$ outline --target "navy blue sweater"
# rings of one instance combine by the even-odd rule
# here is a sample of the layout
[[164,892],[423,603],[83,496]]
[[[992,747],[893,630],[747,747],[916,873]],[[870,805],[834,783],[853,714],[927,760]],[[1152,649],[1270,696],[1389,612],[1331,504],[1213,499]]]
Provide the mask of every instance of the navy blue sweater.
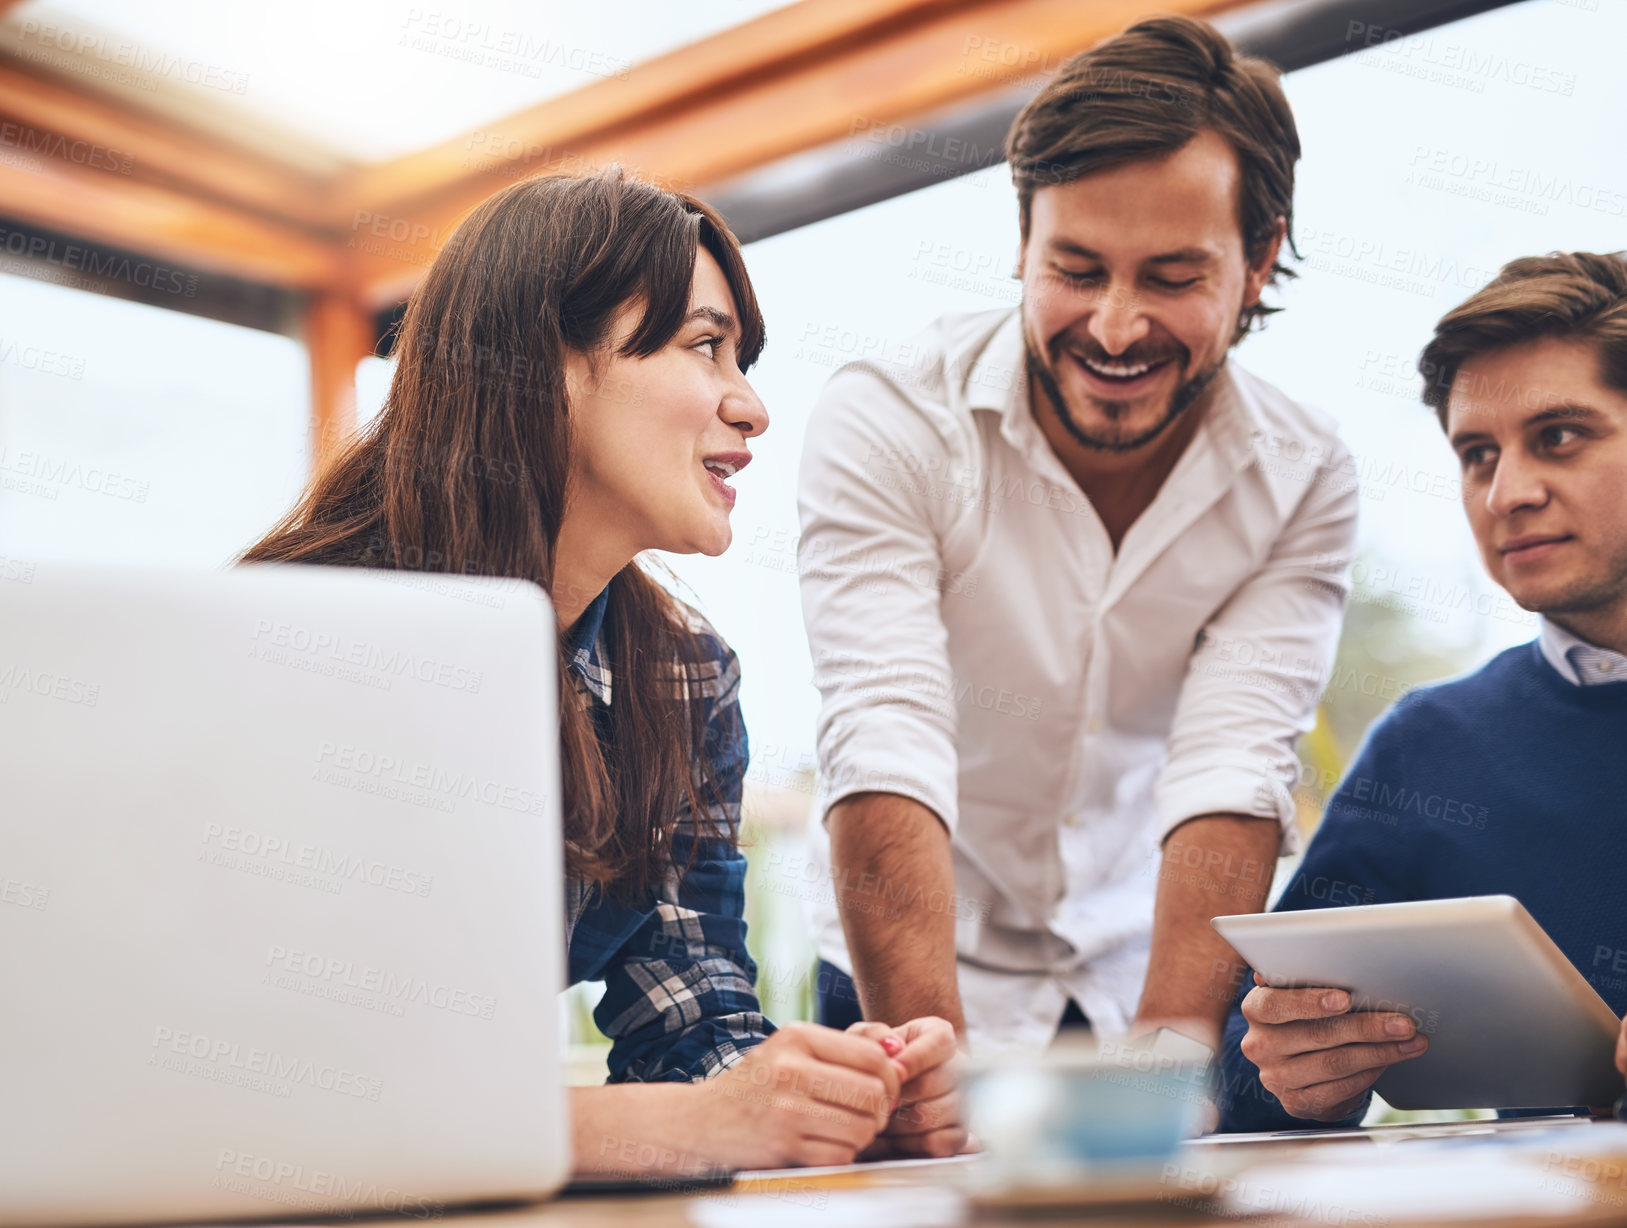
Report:
[[[1535,642],[1504,652],[1471,676],[1411,692],[1376,723],[1332,801],[1305,857],[1276,906],[1277,911],[1495,894],[1515,896],[1619,1016],[1627,1006],[1627,682],[1579,687],[1558,675]],[[1257,1069],[1238,1049],[1247,1025],[1235,1007],[1222,1044],[1220,1102],[1223,1130],[1278,1130],[1329,1125],[1292,1118],[1259,1082]]]

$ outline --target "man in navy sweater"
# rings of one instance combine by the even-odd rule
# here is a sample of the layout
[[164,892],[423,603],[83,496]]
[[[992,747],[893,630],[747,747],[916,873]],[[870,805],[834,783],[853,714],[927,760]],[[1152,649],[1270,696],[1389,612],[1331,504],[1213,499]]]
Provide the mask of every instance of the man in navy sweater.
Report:
[[[1627,258],[1577,252],[1515,260],[1487,286],[1443,318],[1420,359],[1425,402],[1436,410],[1461,467],[1463,504],[1487,570],[1520,605],[1544,616],[1539,639],[1503,653],[1472,675],[1412,692],[1374,724],[1277,910],[1505,893],[1516,896],[1618,1015],[1627,1007],[1627,550]],[[1256,984],[1232,1014],[1220,1054],[1222,1130],[1271,1130],[1360,1121],[1382,1071],[1426,1051],[1428,1042],[1405,1013],[1352,1012],[1348,993],[1334,989],[1272,989]],[[1617,1061],[1627,1066],[1627,1031]]]

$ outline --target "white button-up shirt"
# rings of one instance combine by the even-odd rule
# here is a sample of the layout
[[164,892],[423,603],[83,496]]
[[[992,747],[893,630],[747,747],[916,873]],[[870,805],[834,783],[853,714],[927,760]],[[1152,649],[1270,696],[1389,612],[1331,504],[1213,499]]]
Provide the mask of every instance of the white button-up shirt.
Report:
[[903,794],[934,810],[951,832],[957,891],[954,900],[917,900],[911,886],[850,873],[844,887],[886,911],[904,902],[954,910],[963,1004],[973,1045],[1033,1048],[1050,1042],[1069,996],[1101,1030],[1121,1030],[1132,1020],[1146,971],[1160,840],[1182,821],[1210,812],[1274,818],[1294,849],[1295,737],[1310,728],[1335,652],[1355,532],[1358,475],[1328,416],[1306,409],[1229,362],[1215,379],[1203,421],[1158,494],[1115,550],[1097,513],[1053,452],[1030,413],[1019,315],[1015,309],[943,317],[896,364],[856,363],[832,376],[810,421],[800,479],[802,599],[821,703],[813,829],[812,911],[821,957],[850,970],[830,880],[824,820],[832,804],[863,790]]

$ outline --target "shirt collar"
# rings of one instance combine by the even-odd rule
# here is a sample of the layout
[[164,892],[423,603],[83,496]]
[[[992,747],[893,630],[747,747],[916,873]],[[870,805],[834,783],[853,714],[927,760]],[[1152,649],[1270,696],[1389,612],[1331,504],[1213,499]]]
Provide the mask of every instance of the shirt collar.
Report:
[[1627,655],[1592,645],[1550,619],[1542,618],[1539,636],[1539,646],[1546,660],[1566,681],[1579,687],[1627,681]]
[[1002,419],[1002,433],[1009,437],[1013,422],[1029,418],[1028,406],[1025,351],[1019,307],[1012,309],[988,340],[967,370],[964,389],[968,408],[998,410]]
[[588,604],[564,638],[564,652],[568,669],[606,706],[611,702],[611,672],[601,648],[601,633],[609,596],[608,585]]

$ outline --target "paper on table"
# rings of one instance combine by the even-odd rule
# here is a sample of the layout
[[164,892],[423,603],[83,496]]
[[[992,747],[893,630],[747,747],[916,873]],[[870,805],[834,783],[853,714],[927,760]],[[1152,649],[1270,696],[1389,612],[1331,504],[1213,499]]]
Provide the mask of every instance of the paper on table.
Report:
[[1414,1160],[1401,1153],[1368,1153],[1367,1157],[1380,1163],[1357,1163],[1347,1160],[1253,1167],[1235,1178],[1222,1197],[1223,1207],[1228,1213],[1286,1216],[1322,1224],[1459,1219],[1493,1219],[1571,1214],[1597,1205],[1583,1183],[1564,1179],[1533,1165],[1511,1164],[1496,1155],[1470,1154],[1455,1159],[1439,1152]]
[[762,1180],[780,1180],[803,1181],[827,1177],[884,1172],[892,1170],[963,1167],[977,1162],[981,1157],[976,1154],[964,1154],[943,1158],[909,1159],[878,1161],[832,1166],[741,1171],[735,1174],[736,1184]]
[[1402,1139],[1413,1140],[1458,1136],[1496,1135],[1511,1132],[1593,1125],[1588,1118],[1567,1114],[1533,1118],[1481,1119],[1465,1121],[1417,1123],[1397,1123],[1367,1127],[1312,1128],[1297,1130],[1208,1134],[1187,1140],[1182,1146],[1211,1146],[1264,1143],[1320,1142],[1326,1140],[1367,1139],[1377,1142]]
[[698,1228],[759,1228],[767,1222],[778,1228],[840,1228],[883,1224],[890,1228],[948,1228],[966,1221],[965,1198],[953,1190],[928,1186],[861,1190],[799,1190],[793,1198],[783,1194],[729,1194],[692,1199],[688,1208],[689,1221]]

